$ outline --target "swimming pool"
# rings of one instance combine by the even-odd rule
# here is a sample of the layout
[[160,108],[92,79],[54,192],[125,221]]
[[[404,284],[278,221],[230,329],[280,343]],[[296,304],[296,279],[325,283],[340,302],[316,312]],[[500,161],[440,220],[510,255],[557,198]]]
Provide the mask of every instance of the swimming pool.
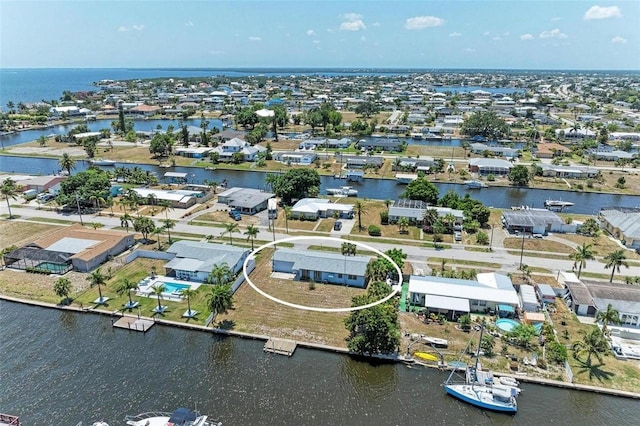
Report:
[[164,285],[165,289],[166,290],[162,293],[176,294],[185,289],[187,289],[191,287],[191,285],[187,284],[182,284],[171,282],[160,282]]
[[511,319],[503,318],[502,319],[498,319],[496,322],[496,326],[501,330],[506,332],[510,332],[516,327],[521,324],[519,322]]

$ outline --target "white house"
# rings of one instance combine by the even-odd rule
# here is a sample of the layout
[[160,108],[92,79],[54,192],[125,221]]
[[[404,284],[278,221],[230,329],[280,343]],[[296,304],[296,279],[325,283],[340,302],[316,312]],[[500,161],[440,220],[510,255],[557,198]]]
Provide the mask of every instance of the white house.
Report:
[[439,217],[444,217],[449,214],[452,214],[455,218],[455,224],[461,224],[464,220],[464,211],[443,207],[430,206],[425,202],[420,200],[398,199],[394,203],[389,209],[388,215],[390,223],[396,223],[400,218],[404,217],[408,219],[410,223],[414,223],[422,221],[425,214],[426,210],[431,209],[437,212]]
[[273,160],[283,163],[290,164],[309,165],[313,163],[317,158],[317,154],[313,151],[305,150],[307,151],[277,151],[272,153]]
[[354,212],[352,204],[332,203],[330,199],[309,198],[305,198],[298,201],[291,209],[291,216],[295,218],[303,217],[307,219],[315,220],[319,218],[334,217],[332,216],[337,215],[341,218],[353,218]]
[[172,244],[166,252],[176,256],[164,265],[166,271],[168,276],[172,270],[178,279],[197,281],[204,281],[208,278],[210,273],[216,265],[227,264],[234,275],[240,271],[245,260],[249,253],[248,249],[227,245],[183,240]]

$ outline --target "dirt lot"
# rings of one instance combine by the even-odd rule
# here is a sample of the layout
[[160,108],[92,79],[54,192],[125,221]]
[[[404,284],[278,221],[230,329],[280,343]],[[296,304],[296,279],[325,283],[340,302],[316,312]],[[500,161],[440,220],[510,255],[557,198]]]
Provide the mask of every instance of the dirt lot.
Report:
[[41,237],[54,230],[60,229],[58,225],[26,222],[15,220],[2,220],[0,223],[0,249],[13,245],[21,246]]
[[[567,245],[554,241],[542,239],[528,238],[524,238],[524,251],[530,250],[559,253],[571,253],[575,250]],[[511,237],[504,240],[504,247],[511,249],[521,249],[523,240],[522,238],[513,238]]]

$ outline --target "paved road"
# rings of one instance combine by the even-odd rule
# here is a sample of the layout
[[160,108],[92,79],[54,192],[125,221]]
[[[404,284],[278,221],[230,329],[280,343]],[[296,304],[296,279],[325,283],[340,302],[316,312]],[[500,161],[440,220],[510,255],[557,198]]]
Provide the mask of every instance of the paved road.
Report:
[[[394,248],[401,248],[407,255],[407,260],[419,268],[426,268],[426,258],[435,257],[448,259],[450,264],[462,260],[501,264],[499,270],[506,273],[518,271],[521,256],[508,253],[506,249],[497,246],[503,238],[504,231],[496,229],[494,233],[493,252],[464,250],[464,245],[454,245],[450,248],[442,250],[408,245],[400,245],[395,241],[386,241],[381,237],[379,242],[367,242],[366,244],[380,251],[384,251]],[[525,251],[522,262],[532,267],[549,269],[554,273],[561,270],[571,270],[572,262],[568,259],[551,259],[526,255],[537,253]],[[52,211],[40,210],[30,207],[12,207],[13,214],[21,216],[19,220],[31,218],[45,218],[79,222],[78,214],[63,214]],[[185,219],[179,220],[172,231],[176,232],[196,234],[204,236],[212,235],[218,239],[224,231],[224,228],[207,226],[191,225],[187,221],[192,220],[202,212]],[[297,235],[292,229],[289,235],[283,229],[276,229],[275,234],[265,226],[258,225],[260,230],[257,239],[264,241],[278,240]],[[106,228],[113,228],[121,226],[119,217],[87,215],[83,215],[84,223],[100,222]],[[605,269],[603,263],[595,261],[589,261],[583,271],[594,273],[610,274],[611,270]],[[343,228],[341,232],[331,232],[331,236],[348,238],[348,233],[353,226],[357,224],[357,219],[343,220]],[[628,268],[623,268],[618,276],[640,276],[640,266],[632,266]],[[175,218],[179,218],[185,212],[177,209],[168,213]],[[324,245],[331,247],[339,247],[341,243],[328,241]],[[247,239],[242,233],[232,235],[235,240]],[[0,214],[8,214],[6,203],[0,207]],[[157,216],[154,220],[160,225],[159,219],[165,218],[163,214]],[[310,244],[301,242],[295,246],[302,248]],[[568,256],[561,253],[547,253],[557,256]],[[327,233],[316,233],[320,237]],[[313,233],[306,230],[305,234]]]

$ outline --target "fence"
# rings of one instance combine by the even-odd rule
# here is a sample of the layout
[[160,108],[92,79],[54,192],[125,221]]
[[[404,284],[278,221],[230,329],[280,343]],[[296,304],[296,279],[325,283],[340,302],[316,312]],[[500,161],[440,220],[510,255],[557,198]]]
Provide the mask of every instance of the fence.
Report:
[[[236,279],[232,286],[232,290],[234,293],[245,280],[245,277],[243,273],[240,273],[238,277]],[[254,259],[250,259],[247,264],[247,273],[250,274],[255,268],[255,261]]]
[[136,250],[126,256],[125,261],[127,264],[131,262],[139,257],[155,259],[166,260],[171,260],[175,255],[172,253],[161,252],[157,251],[143,250]]

